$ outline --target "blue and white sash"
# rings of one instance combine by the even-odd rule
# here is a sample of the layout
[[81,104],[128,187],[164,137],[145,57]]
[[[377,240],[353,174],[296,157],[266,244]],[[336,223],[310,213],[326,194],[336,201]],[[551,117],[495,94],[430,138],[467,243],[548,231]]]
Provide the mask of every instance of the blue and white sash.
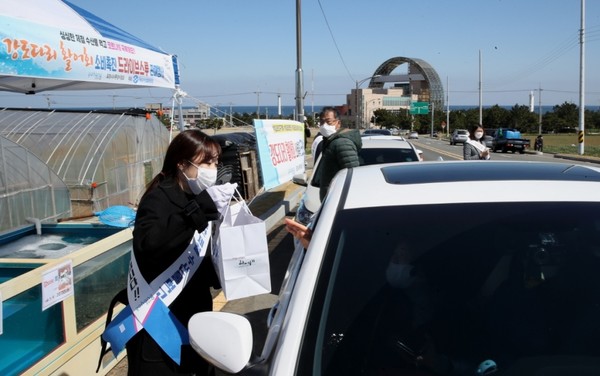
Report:
[[187,329],[175,317],[170,311],[168,307],[178,296],[197,270],[206,253],[212,230],[212,222],[207,227],[202,233],[195,232],[190,244],[177,260],[149,284],[143,277],[139,269],[133,250],[131,252],[127,291],[128,295],[129,305],[118,314],[111,322],[102,335],[103,339],[111,344],[111,348],[115,356],[123,350],[127,341],[143,328],[147,331],[157,343],[176,363],[180,365],[181,355],[181,345],[190,343]]

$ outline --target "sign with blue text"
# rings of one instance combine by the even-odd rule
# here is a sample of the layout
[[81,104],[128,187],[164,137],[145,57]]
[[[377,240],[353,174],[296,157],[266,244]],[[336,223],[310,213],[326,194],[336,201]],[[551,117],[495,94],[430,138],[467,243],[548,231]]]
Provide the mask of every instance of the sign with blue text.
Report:
[[304,125],[300,122],[289,120],[265,120],[253,119],[257,144],[258,154],[265,191],[285,183],[291,181],[294,175],[305,172],[305,164]]

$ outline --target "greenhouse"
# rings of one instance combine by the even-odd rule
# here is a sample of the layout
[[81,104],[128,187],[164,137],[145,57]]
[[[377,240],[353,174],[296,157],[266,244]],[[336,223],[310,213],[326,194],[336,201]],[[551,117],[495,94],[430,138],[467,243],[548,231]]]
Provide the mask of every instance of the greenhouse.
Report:
[[71,208],[68,189],[64,183],[50,168],[31,152],[19,145],[1,136],[0,138],[0,231],[8,230],[27,223],[29,218],[37,218],[45,220],[50,220],[69,215]]
[[0,111],[0,134],[1,138],[0,163],[0,221],[2,230],[26,224],[29,217],[51,222],[57,218],[88,216],[115,205],[137,205],[145,186],[160,169],[169,141],[169,133],[156,117],[137,110],[127,111],[71,111],[4,109]]

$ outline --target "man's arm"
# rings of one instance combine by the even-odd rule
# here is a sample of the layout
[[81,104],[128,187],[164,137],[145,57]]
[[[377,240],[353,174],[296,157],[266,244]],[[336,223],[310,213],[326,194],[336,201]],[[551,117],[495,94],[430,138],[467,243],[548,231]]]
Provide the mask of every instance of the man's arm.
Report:
[[337,145],[335,154],[340,168],[345,168],[358,167],[359,165],[358,151],[356,145],[351,141],[347,139],[339,139]]

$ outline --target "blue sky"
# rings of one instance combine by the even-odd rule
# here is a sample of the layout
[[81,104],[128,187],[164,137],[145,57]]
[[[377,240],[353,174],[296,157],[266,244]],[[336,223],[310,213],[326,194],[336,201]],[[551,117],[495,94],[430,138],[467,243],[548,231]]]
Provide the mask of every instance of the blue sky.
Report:
[[[371,76],[379,65],[392,57],[401,56],[423,59],[435,68],[445,86],[449,84],[449,102],[454,105],[476,105],[478,101],[479,69],[479,50],[482,57],[483,105],[528,104],[529,91],[534,90],[538,105],[537,89],[541,86],[543,106],[579,101],[579,58],[580,0],[416,0],[302,0],[302,49],[306,106],[343,104],[356,81]],[[294,105],[296,58],[296,0],[252,0],[172,1],[69,0],[75,4],[149,42],[179,56],[182,88],[191,97],[183,103],[188,106],[199,100],[214,105],[276,105],[279,92],[284,105]],[[93,93],[59,92],[50,93],[56,107],[74,106],[88,98],[98,105],[111,106],[115,99],[119,106],[142,106],[148,102],[161,101],[169,105],[171,92],[158,89],[100,91]],[[586,0],[586,105],[600,106],[600,0]],[[46,106],[46,97],[35,98],[3,93],[0,99],[6,103],[19,102],[21,106]]]

